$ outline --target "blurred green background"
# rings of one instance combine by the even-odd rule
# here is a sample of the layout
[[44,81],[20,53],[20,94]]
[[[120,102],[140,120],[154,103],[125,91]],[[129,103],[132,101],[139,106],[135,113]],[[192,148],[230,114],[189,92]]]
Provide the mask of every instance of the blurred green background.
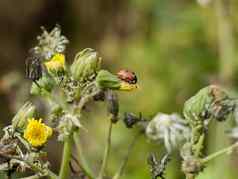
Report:
[[[13,0],[0,0],[0,62],[0,100],[1,127],[9,123],[16,109],[29,98],[29,82],[24,78],[25,62],[28,50],[37,43],[36,38],[41,32],[40,26],[45,26],[49,31],[57,23],[61,25],[63,33],[71,41],[66,51],[67,59],[70,63],[77,51],[88,47],[96,49],[103,58],[103,63],[105,67],[116,73],[120,69],[125,68],[136,72],[138,76],[140,89],[132,93],[120,93],[121,113],[128,111],[137,113],[142,112],[144,116],[150,118],[158,112],[170,113],[175,112],[181,113],[184,102],[201,88],[210,84],[220,84],[230,89],[236,93],[238,81],[237,74],[237,54],[238,20],[238,0],[232,0],[180,0],[69,0],[23,0],[19,1]],[[86,109],[85,116],[82,123],[88,128],[88,132],[82,132],[83,149],[94,168],[97,172],[103,153],[106,133],[108,125],[106,107],[99,103]],[[160,155],[164,153],[164,149],[158,144],[154,144],[142,136],[137,142],[130,157],[123,179],[145,179],[150,178],[149,168],[146,161],[149,152],[156,152]],[[134,135],[136,131],[126,129],[122,122],[118,122],[113,132],[112,148],[108,170],[108,175],[113,174],[119,165],[127,149],[128,144]],[[198,178],[203,179],[238,179],[237,167],[238,163],[238,155],[233,154],[231,158],[227,157],[221,157],[211,163]],[[213,125],[208,136],[206,148],[208,153],[218,150],[231,142],[227,139],[223,133],[226,129],[220,124],[217,126]],[[55,171],[59,168],[62,146],[53,141],[48,145],[49,158]],[[180,171],[179,156],[175,154],[166,172],[167,179],[180,179],[185,178]]]

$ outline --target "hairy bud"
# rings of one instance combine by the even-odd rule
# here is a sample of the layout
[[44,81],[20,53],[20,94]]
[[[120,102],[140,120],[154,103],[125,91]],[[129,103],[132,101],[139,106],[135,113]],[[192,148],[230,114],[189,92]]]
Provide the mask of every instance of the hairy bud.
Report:
[[24,128],[25,128],[25,125],[26,127],[28,121],[26,120],[29,118],[33,117],[33,116],[35,112],[35,107],[31,104],[33,103],[28,102],[24,104],[19,110],[12,120],[12,125],[14,129],[20,129],[20,130]]
[[83,81],[93,79],[96,75],[100,68],[101,64],[101,58],[99,58],[97,53],[95,50],[88,48],[80,52],[76,55],[73,63],[70,68],[72,75],[75,80]]

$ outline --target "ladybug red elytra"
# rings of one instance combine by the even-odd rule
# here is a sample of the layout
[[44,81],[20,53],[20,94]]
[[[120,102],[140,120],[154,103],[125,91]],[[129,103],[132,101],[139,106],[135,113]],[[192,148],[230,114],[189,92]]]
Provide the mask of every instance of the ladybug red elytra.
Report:
[[137,82],[137,77],[135,73],[128,70],[122,69],[124,70],[120,70],[117,74],[118,78],[119,78],[124,81],[131,84],[136,84]]

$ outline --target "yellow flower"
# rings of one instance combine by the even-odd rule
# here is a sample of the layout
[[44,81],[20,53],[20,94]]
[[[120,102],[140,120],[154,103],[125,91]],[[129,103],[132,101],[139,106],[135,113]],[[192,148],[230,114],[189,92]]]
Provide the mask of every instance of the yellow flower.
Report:
[[120,84],[120,86],[119,90],[126,91],[131,91],[138,88],[138,85],[136,84],[132,84],[122,81]]
[[44,63],[48,71],[57,71],[64,70],[65,68],[65,58],[64,54],[56,53],[50,60]]
[[42,119],[37,120],[33,118],[29,118],[31,119],[28,119],[28,123],[26,129],[24,131],[24,138],[34,147],[39,147],[46,143],[49,137],[52,136],[53,132],[52,128],[51,128],[43,123],[42,124]]

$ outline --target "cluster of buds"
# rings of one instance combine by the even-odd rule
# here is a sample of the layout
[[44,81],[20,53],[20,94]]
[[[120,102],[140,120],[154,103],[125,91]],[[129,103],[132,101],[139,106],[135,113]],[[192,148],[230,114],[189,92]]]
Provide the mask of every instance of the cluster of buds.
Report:
[[[65,54],[66,45],[69,41],[61,33],[60,27],[58,26],[48,33],[44,28],[42,35],[38,37],[39,43],[33,50],[35,55],[28,63],[28,77],[33,80],[31,93],[35,95],[39,95],[47,98],[53,104],[59,108],[61,113],[54,114],[56,110],[52,110],[51,115],[60,119],[58,122],[58,129],[71,129],[74,123],[68,122],[72,120],[64,120],[67,113],[71,113],[73,112],[66,107],[72,103],[74,108],[79,108],[73,111],[81,111],[88,100],[95,98],[101,94],[102,94],[108,105],[108,111],[112,115],[111,119],[116,123],[119,110],[119,106],[117,96],[115,91],[130,91],[135,89],[138,87],[137,82],[137,78],[134,72],[131,72],[127,70],[121,70],[115,75],[108,71],[101,68],[102,59],[94,49],[87,48],[77,53],[72,64],[68,66],[64,52]],[[37,69],[40,73],[37,78],[33,78],[37,71]],[[36,67],[33,62],[36,62],[41,68]],[[59,139],[63,139],[61,131]],[[77,114],[70,114],[73,116],[77,116]],[[68,132],[65,132],[66,136],[68,136]],[[63,100],[60,100],[62,96]],[[78,128],[80,125],[76,125]],[[78,117],[73,117],[78,119]]]
[[[66,45],[69,41],[62,35],[59,26],[58,26],[48,33],[44,28],[42,35],[38,37],[39,42],[37,46],[33,48],[36,54],[41,57],[38,61],[42,67],[41,75],[34,79],[31,91],[33,95],[40,95],[47,98],[53,104],[59,108],[61,112],[56,115],[53,109],[51,116],[56,116],[60,119],[58,122],[58,129],[67,129],[72,128],[71,125],[76,123],[70,123],[68,119],[65,123],[65,114],[69,113],[73,116],[77,116],[79,114],[71,114],[73,110],[69,110],[67,106],[73,104],[72,108],[76,108],[73,113],[77,113],[77,111],[81,111],[88,100],[93,98],[95,99],[101,94],[103,94],[103,98],[107,101],[109,114],[113,114],[111,118],[116,123],[119,110],[119,106],[117,96],[115,91],[130,91],[137,88],[137,79],[136,74],[127,70],[122,70],[115,74],[101,68],[102,59],[94,49],[87,48],[77,53],[72,64],[68,66],[64,52],[65,54]],[[31,72],[37,70],[29,69],[27,70]],[[29,67],[34,67],[31,62]],[[75,118],[79,119],[79,117],[72,117]],[[60,100],[62,96],[63,100]],[[80,125],[76,125],[78,128]]]
[[[6,170],[11,171],[16,164],[20,168],[28,168],[34,170],[38,176],[45,176],[51,173],[48,168],[48,162],[44,162],[41,158],[43,148],[53,133],[53,126],[58,135],[58,140],[65,142],[75,132],[83,128],[80,121],[81,117],[81,112],[88,101],[93,99],[105,101],[108,107],[108,111],[110,115],[111,122],[115,124],[118,120],[119,110],[119,104],[116,91],[131,91],[137,88],[137,78],[134,72],[126,70],[122,70],[115,74],[101,68],[102,59],[95,50],[88,48],[77,53],[72,64],[68,64],[65,55],[66,46],[69,42],[67,38],[61,34],[60,26],[56,26],[51,32],[47,32],[43,27],[43,33],[37,37],[38,43],[35,47],[30,50],[29,56],[26,61],[26,76],[33,81],[31,88],[31,94],[37,96],[42,96],[49,107],[47,121],[44,121],[40,118],[35,118],[35,108],[31,103],[27,103],[21,108],[13,119],[12,124],[5,129],[5,134],[0,142],[0,154],[7,159],[0,163],[7,167]],[[12,164],[6,166],[6,162]]]

